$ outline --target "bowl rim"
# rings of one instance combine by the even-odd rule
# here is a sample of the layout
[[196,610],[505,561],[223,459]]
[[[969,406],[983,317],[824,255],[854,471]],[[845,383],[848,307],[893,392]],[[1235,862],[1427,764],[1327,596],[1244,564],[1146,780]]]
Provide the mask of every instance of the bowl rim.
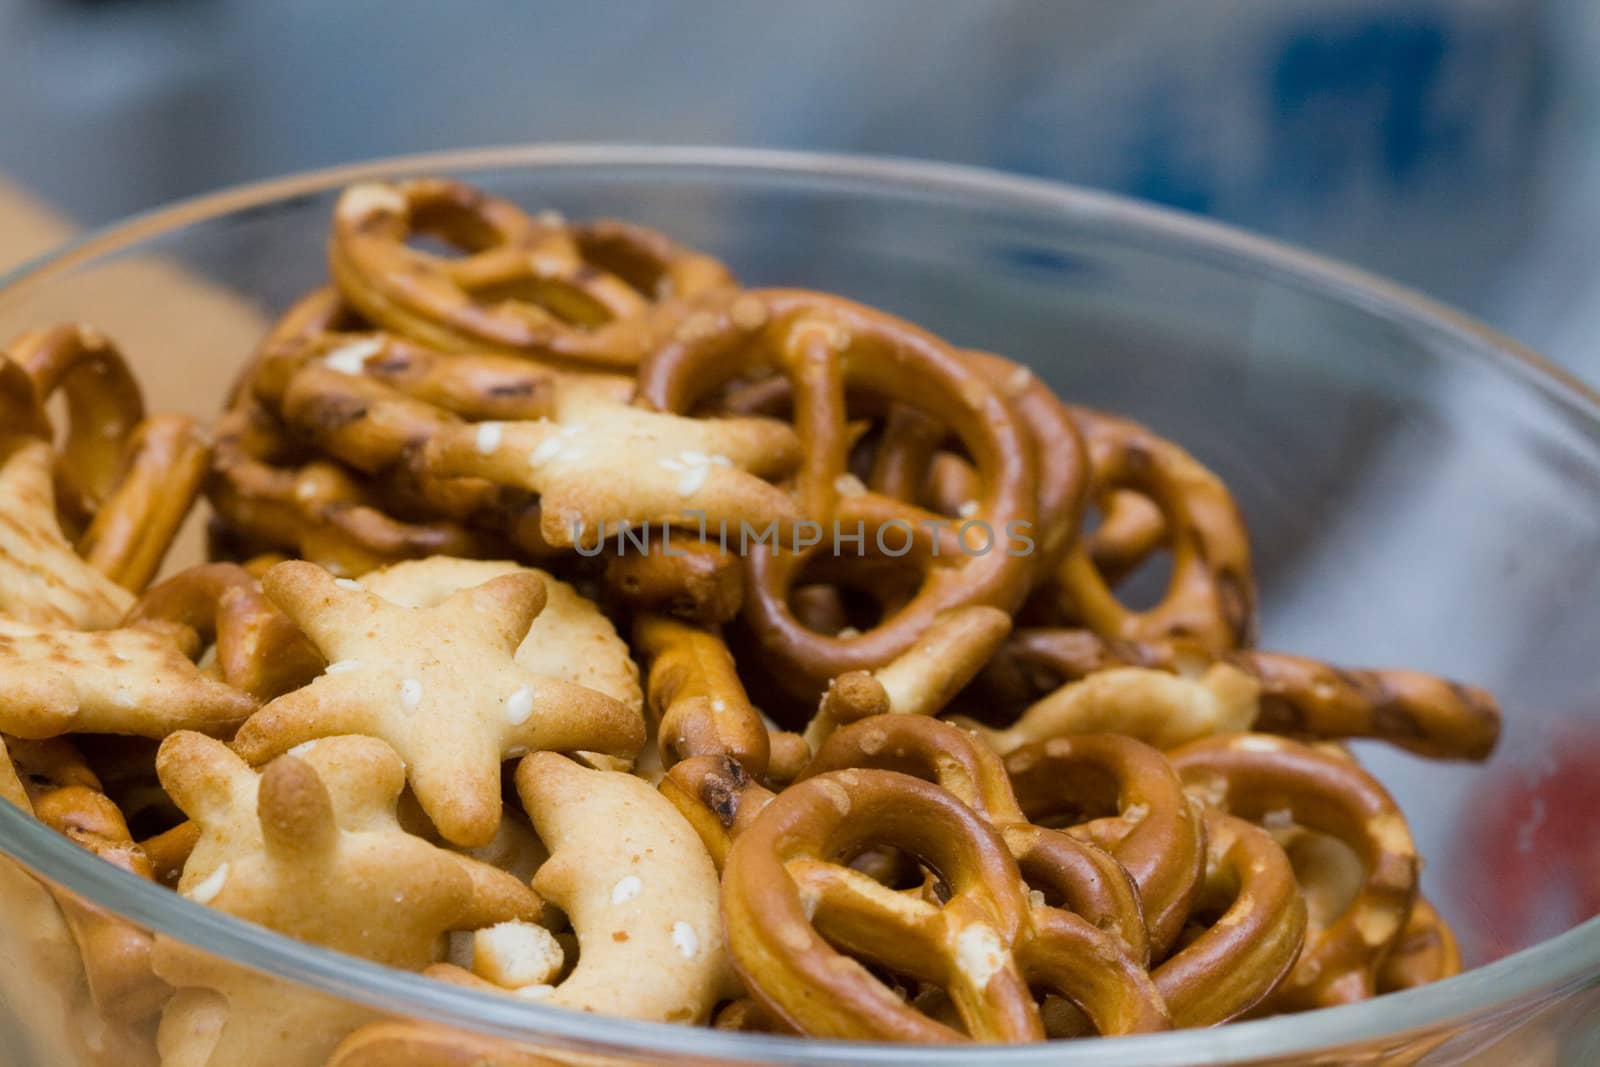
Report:
[[[1191,255],[1212,256],[1401,322],[1439,332],[1452,341],[1449,358],[1475,358],[1495,365],[1600,433],[1600,391],[1525,347],[1452,308],[1356,268],[1209,220],[1100,191],[976,167],[899,158],[769,149],[550,143],[424,153],[338,166],[238,186],[160,207],[91,231],[0,276],[0,302],[7,303],[77,267],[195,223],[328,191],[355,181],[434,173],[597,168],[700,169],[750,177],[843,180],[895,191],[967,196],[1162,241]],[[963,1050],[751,1035],[574,1012],[444,984],[295,940],[206,907],[101,861],[10,805],[0,803],[0,849],[47,879],[148,928],[294,983],[375,1008],[506,1038],[589,1052],[794,1064],[961,1064],[971,1059]],[[1451,979],[1357,1004],[1203,1030],[985,1050],[985,1061],[1019,1066],[1037,1064],[1159,1067],[1300,1054],[1440,1027],[1477,1012],[1515,1009],[1517,1001],[1576,986],[1600,971],[1600,916],[1554,937]]]

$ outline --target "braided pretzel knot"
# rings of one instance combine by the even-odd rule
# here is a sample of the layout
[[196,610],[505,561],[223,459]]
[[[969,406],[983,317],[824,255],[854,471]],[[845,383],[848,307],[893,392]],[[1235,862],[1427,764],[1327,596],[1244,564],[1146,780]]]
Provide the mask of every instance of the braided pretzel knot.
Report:
[[[906,322],[839,298],[795,290],[751,292],[692,317],[639,369],[639,402],[661,411],[686,413],[715,389],[740,375],[775,370],[792,383],[795,424],[805,452],[796,487],[804,512],[820,529],[862,533],[861,553],[869,558],[906,551],[895,563],[919,569],[924,579],[909,600],[868,631],[852,636],[812,632],[793,614],[788,596],[817,550],[780,551],[765,543],[752,546],[747,559],[750,579],[745,616],[780,679],[799,696],[816,697],[828,680],[847,671],[877,668],[913,645],[942,610],[977,603],[1013,609],[1025,593],[1031,574],[1029,559],[1008,553],[1007,536],[1033,530],[1036,466],[1023,429],[1011,406],[953,349]],[[976,463],[984,488],[965,524],[987,523],[991,544],[972,545],[941,516],[863,488],[847,471],[849,444],[847,390],[916,406],[952,429]]]
[[1096,568],[1091,539],[1080,539],[1067,554],[1057,574],[1055,586],[1059,609],[1102,636],[1130,640],[1188,637],[1209,648],[1227,649],[1249,644],[1254,634],[1254,588],[1247,535],[1239,512],[1222,481],[1182,449],[1132,421],[1078,407],[1071,408],[1090,453],[1092,497],[1111,511],[1118,492],[1139,492],[1160,510],[1173,559],[1171,580],[1161,602],[1144,612],[1131,611],[1114,596],[1107,577]]
[[[714,259],[680,248],[657,233],[620,223],[604,222],[572,229],[550,216],[531,217],[514,205],[458,182],[426,179],[351,186],[341,197],[335,210],[329,252],[331,274],[344,296],[369,319],[400,334],[444,350],[488,348],[588,365],[626,368],[635,366],[681,312],[681,300],[733,286],[732,278]],[[440,258],[406,244],[414,235],[437,237],[465,253],[461,259]],[[671,295],[667,301],[651,303],[657,293]]]
[[1376,780],[1349,757],[1269,735],[1245,734],[1199,740],[1168,754],[1189,789],[1212,806],[1253,822],[1286,813],[1294,823],[1337,838],[1353,849],[1363,867],[1362,885],[1345,911],[1325,929],[1311,931],[1301,957],[1285,981],[1265,1003],[1270,1010],[1292,1011],[1351,1002],[1375,996],[1377,973],[1406,930],[1417,894],[1418,860],[1407,824],[1390,796]]
[[[37,819],[75,843],[120,868],[148,880],[152,878],[151,866],[140,846],[133,842],[121,812],[102,790],[101,783],[69,740],[27,741],[9,737],[6,743]],[[64,916],[78,944],[91,998],[104,1017],[129,1022],[148,1018],[164,1004],[172,990],[154,974],[150,963],[153,935],[60,889],[56,894]]]
[[[733,962],[760,1005],[805,1034],[825,1037],[931,1042],[1040,1040],[1046,1035],[1030,985],[1056,992],[1078,1003],[1105,1035],[1162,1029],[1169,1025],[1167,1014],[1142,968],[1089,924],[1053,908],[1030,908],[1016,864],[997,831],[953,795],[923,780],[886,770],[847,770],[825,773],[796,784],[774,798],[733,842],[724,875],[723,906]],[[895,891],[838,862],[877,845],[891,845],[938,872],[949,894],[943,905]],[[945,990],[966,1034],[915,1011],[852,956]]]

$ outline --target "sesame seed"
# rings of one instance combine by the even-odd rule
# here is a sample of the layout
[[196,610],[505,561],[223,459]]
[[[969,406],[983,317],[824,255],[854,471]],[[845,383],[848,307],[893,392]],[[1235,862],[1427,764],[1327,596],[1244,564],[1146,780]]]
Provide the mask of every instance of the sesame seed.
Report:
[[1020,392],[1028,387],[1033,377],[1031,370],[1024,366],[1017,366],[1007,378],[1007,387],[1013,392]]
[[529,748],[525,745],[518,745],[506,750],[506,759],[519,759],[529,754]]
[[685,450],[680,453],[680,459],[685,463],[691,465],[704,465],[709,461],[708,457],[705,453],[695,450]]
[[688,469],[686,465],[676,458],[663,458],[658,460],[658,465],[663,468],[675,472],[683,472]]
[[340,217],[348,220],[360,218],[368,215],[385,213],[402,214],[407,212],[408,202],[400,192],[387,184],[373,182],[354,185],[347,189],[340,199],[337,212]]
[[330,675],[335,675],[347,673],[358,670],[362,667],[361,662],[353,659],[336,661],[329,664],[325,672]]
[[746,330],[755,330],[765,324],[768,318],[768,313],[764,304],[758,299],[746,295],[735,301],[730,309],[730,316],[736,325]]
[[530,454],[528,460],[530,466],[537,468],[557,457],[565,447],[564,442],[555,436],[542,441]]
[[637,875],[628,875],[618,881],[613,887],[610,898],[612,904],[619,905],[627,902],[638,896],[642,890],[642,881]]
[[840,496],[851,497],[862,495],[867,492],[867,488],[860,478],[853,474],[845,473],[836,477],[833,482],[833,487]]
[[708,462],[713,465],[731,468],[733,465],[732,460],[727,456],[719,453],[708,456]]
[[528,720],[532,713],[534,705],[534,693],[530,686],[524,685],[515,690],[505,701],[505,712],[507,721],[512,725],[520,725]]
[[287,754],[294,756],[297,758],[302,757],[308,753],[317,744],[317,740],[313,739],[293,746],[287,750]]
[[137,702],[136,698],[130,690],[124,687],[118,687],[113,693],[110,701],[118,707],[127,708],[132,708],[136,706]]
[[348,578],[336,578],[334,584],[339,588],[351,591],[363,591],[364,587],[359,581]]
[[970,518],[977,513],[979,506],[977,500],[967,500],[958,507],[957,512],[959,517],[965,519]]
[[686,959],[692,960],[698,955],[700,945],[698,936],[693,927],[687,922],[679,921],[673,924],[671,935],[672,942],[682,956]]
[[423,697],[423,688],[419,680],[413,679],[406,679],[401,682],[399,689],[399,697],[402,708],[408,711],[414,711],[419,707]]
[[513,991],[514,995],[530,1000],[541,1000],[547,998],[555,992],[555,987],[547,984],[536,984],[518,988]]
[[229,863],[223,862],[212,873],[191,889],[187,895],[192,900],[201,904],[208,904],[218,895],[225,885],[229,872]]
[[484,422],[477,426],[475,437],[475,447],[480,455],[490,455],[499,448],[503,437],[503,426],[497,422]]

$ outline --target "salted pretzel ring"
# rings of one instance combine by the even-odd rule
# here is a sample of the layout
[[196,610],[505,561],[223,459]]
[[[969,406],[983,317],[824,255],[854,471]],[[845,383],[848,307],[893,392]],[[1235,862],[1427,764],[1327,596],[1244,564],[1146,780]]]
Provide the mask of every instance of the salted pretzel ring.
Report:
[[[1031,986],[1057,992],[1080,1005],[1103,1035],[1158,1030],[1171,1023],[1144,970],[1087,921],[1055,908],[1030,908],[1015,862],[995,829],[952,794],[923,780],[887,770],[847,770],[825,773],[796,784],[774,798],[733,842],[724,873],[723,906],[732,960],[757,1002],[805,1034],[824,1037],[931,1042],[1039,1040],[1046,1036]],[[949,894],[942,905],[894,891],[837,861],[880,843],[904,850],[938,873]],[[944,990],[966,1033],[917,1012],[852,957],[858,957]]]
[[[1013,609],[1026,591],[1031,568],[1025,555],[1010,555],[1004,538],[1035,523],[1036,466],[1023,427],[1010,405],[955,350],[910,324],[849,301],[796,289],[748,293],[686,320],[671,341],[655,351],[639,369],[638,402],[660,411],[686,413],[717,387],[742,374],[771,368],[786,376],[794,388],[794,421],[805,452],[795,487],[806,516],[826,531],[834,521],[847,531],[862,527],[867,555],[893,551],[876,544],[893,522],[906,543],[907,561],[923,571],[925,580],[910,601],[867,632],[849,637],[811,632],[794,614],[787,600],[813,551],[778,553],[765,544],[753,546],[747,558],[750,578],[745,617],[782,680],[799,695],[816,696],[828,679],[847,671],[877,668],[913,645],[941,610],[974,603]],[[915,406],[951,428],[976,463],[986,489],[965,525],[988,523],[988,546],[967,545],[945,518],[863,488],[848,475],[847,390],[868,393]]]
[[326,666],[322,657],[293,623],[262,592],[260,582],[237,564],[218,563],[193,566],[149,589],[132,608],[124,624],[164,632],[193,659],[204,647],[213,646],[222,680],[263,702],[310,683]]
[[1255,596],[1247,532],[1234,501],[1222,482],[1179,446],[1126,419],[1076,406],[1070,408],[1088,448],[1091,468],[1091,497],[1102,502],[1120,491],[1139,491],[1160,509],[1172,558],[1172,576],[1162,601],[1146,611],[1131,611],[1114,596],[1107,579],[1096,567],[1091,542],[1082,538],[1066,555],[1057,572],[1055,588],[1059,609],[1104,637],[1131,640],[1187,637],[1211,649],[1224,650],[1250,644],[1255,631]]
[[145,415],[141,390],[128,364],[113,342],[97,329],[85,324],[63,324],[22,335],[9,344],[8,355],[31,379],[43,426],[50,426],[43,406],[58,390],[65,396],[69,425],[60,447],[59,469],[73,498],[69,503],[84,514],[92,514],[110,494],[120,475],[128,439]]
[[[658,339],[683,299],[733,286],[731,276],[710,257],[684,249],[642,227],[607,221],[573,229],[548,216],[529,216],[515,205],[456,181],[424,179],[360,184],[345,190],[335,209],[329,252],[330,271],[343,296],[373,322],[441,350],[487,348],[599,367],[631,368]],[[463,250],[463,258],[447,259],[408,246],[407,238],[423,233]]]
[[1052,676],[1049,684],[1075,680],[1124,665],[1194,676],[1222,661],[1251,676],[1259,684],[1259,705],[1253,728],[1261,731],[1328,739],[1375,738],[1433,758],[1486,759],[1498,741],[1501,716],[1493,696],[1482,689],[1419,672],[1393,669],[1353,669],[1333,666],[1310,658],[1250,648],[1217,654],[1189,641],[1115,641],[1082,629],[1046,628],[1016,630],[995,664],[1043,668]]
[[1107,851],[1063,832],[1040,827],[1029,822],[1017,802],[1001,757],[960,729],[933,719],[902,715],[880,715],[854,723],[834,733],[818,751],[799,780],[832,771],[859,769],[891,770],[929,780],[955,795],[996,828],[1017,862],[1025,884],[1113,936],[1133,960],[1145,966],[1149,961],[1150,947],[1142,906],[1135,886],[1127,872]]
[[[141,847],[133,841],[121,812],[102,790],[101,783],[70,741],[64,738],[33,742],[9,737],[6,745],[37,819],[112,865],[148,880],[152,878],[151,866]],[[154,974],[151,965],[152,934],[62,890],[55,893],[81,953],[90,995],[98,1010],[107,1018],[129,1023],[151,1017],[169,997],[172,990]]]
[[1297,824],[1336,837],[1354,849],[1364,868],[1364,878],[1353,902],[1329,927],[1312,933],[1294,969],[1265,1004],[1272,1009],[1290,1011],[1351,1002],[1375,995],[1377,972],[1408,924],[1417,892],[1418,859],[1406,821],[1384,788],[1351,758],[1271,735],[1245,734],[1199,740],[1167,754],[1189,789],[1210,805],[1256,823],[1280,811]]
[[[1004,762],[1022,810],[1033,821],[1064,814],[1088,817],[1071,831],[1105,848],[1126,870],[1136,886],[1149,933],[1152,960],[1162,960],[1177,941],[1203,883],[1206,853],[1205,827],[1200,814],[1184,794],[1181,781],[1160,752],[1132,738],[1110,734],[1087,734],[1033,743],[1011,753]],[[1118,813],[1110,818],[1100,814],[1108,809]]]

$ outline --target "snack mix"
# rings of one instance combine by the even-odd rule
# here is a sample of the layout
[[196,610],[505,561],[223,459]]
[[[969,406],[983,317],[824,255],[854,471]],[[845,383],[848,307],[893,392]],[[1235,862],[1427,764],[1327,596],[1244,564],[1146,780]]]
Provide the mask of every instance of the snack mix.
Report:
[[[1419,860],[1404,815],[1343,742],[1375,738],[1432,758],[1483,760],[1496,744],[1500,715],[1486,692],[1408,670],[1347,669],[1257,647],[1250,542],[1227,487],[1179,446],[1129,419],[1063,402],[1023,365],[946,342],[889,314],[821,292],[743,289],[718,261],[638,225],[537,215],[453,180],[356,184],[337,200],[328,248],[331,283],[289,308],[252,356],[214,426],[147,411],[115,342],[85,324],[23,335],[0,355],[0,792],[35,818],[133,876],[294,939],[520,1002],[660,1022],[845,1041],[1026,1042],[1198,1027],[1361,1000],[1454,975],[1461,965],[1449,925],[1418,893]],[[96,1020],[82,1062],[178,1067],[552,1064],[546,1054],[317,996],[51,890],[30,921],[61,932],[64,1011]],[[211,561],[156,578],[174,537],[205,498]],[[1131,607],[1127,582],[1160,555],[1171,575],[1152,607]]]

